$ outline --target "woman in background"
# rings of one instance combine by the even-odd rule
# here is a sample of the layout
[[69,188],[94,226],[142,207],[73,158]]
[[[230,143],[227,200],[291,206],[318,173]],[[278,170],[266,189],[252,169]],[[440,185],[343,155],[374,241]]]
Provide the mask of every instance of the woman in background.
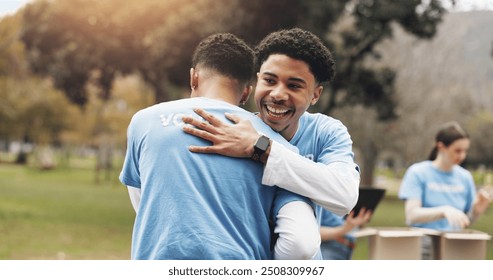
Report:
[[[428,160],[413,164],[406,172],[400,187],[399,198],[405,200],[405,209],[406,223],[411,226],[444,231],[459,230],[467,227],[485,211],[491,201],[491,196],[485,191],[476,192],[476,188],[471,173],[459,165],[465,160],[470,144],[469,135],[455,121],[445,124],[438,132],[435,139],[435,145]],[[422,245],[422,259],[434,259],[430,238],[424,237]]]

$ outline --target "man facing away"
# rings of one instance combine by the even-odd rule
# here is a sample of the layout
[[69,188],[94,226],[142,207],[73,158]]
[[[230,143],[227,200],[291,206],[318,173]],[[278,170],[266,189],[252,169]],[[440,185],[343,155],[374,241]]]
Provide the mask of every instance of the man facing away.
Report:
[[[128,129],[127,152],[120,179],[128,188],[136,213],[132,242],[132,259],[237,259],[312,258],[321,242],[312,207],[308,199],[281,189],[260,184],[263,171],[262,165],[247,159],[236,159],[219,155],[208,155],[189,153],[188,146],[207,145],[206,141],[188,135],[182,131],[182,116],[199,117],[194,115],[193,108],[204,108],[224,121],[225,112],[233,113],[251,121],[257,131],[284,145],[290,145],[256,116],[236,106],[247,99],[251,89],[250,82],[253,75],[253,52],[244,42],[230,34],[216,34],[205,39],[198,46],[194,54],[190,74],[191,98],[158,104],[137,112],[133,117]],[[275,221],[279,238],[271,254],[269,219]],[[260,147],[257,151],[260,158],[262,152]],[[293,223],[293,217],[301,222]]]

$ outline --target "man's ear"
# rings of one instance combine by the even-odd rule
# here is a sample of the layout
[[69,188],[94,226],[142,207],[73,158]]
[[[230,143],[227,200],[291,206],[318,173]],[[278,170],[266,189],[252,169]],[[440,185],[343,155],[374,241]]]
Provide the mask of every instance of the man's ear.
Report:
[[253,91],[253,86],[251,85],[245,87],[241,96],[240,103],[242,105],[244,105],[248,100],[250,95]]
[[190,86],[193,92],[197,87],[198,85],[198,74],[195,70],[194,68],[190,68]]
[[324,86],[320,85],[319,86],[315,88],[314,94],[310,103],[311,105],[315,105],[318,101],[323,91],[323,87]]

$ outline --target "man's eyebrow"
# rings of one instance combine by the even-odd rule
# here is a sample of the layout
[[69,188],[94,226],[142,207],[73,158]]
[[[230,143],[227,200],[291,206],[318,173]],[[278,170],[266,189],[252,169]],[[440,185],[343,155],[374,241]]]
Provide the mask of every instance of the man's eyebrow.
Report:
[[270,76],[277,78],[278,76],[276,74],[269,72],[261,72],[261,75],[265,75]]
[[[304,79],[295,77],[291,77],[287,79],[289,80],[287,81],[297,82],[305,84],[307,84],[307,83]],[[277,78],[279,77],[275,74],[270,72],[262,72],[261,75],[265,75]]]
[[301,78],[292,77],[287,80],[291,81],[298,82],[306,85],[307,84],[305,80]]

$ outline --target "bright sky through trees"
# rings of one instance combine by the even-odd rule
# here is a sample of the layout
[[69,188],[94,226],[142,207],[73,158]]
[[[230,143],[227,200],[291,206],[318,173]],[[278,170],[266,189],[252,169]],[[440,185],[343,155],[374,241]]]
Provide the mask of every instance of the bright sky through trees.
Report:
[[[493,0],[457,0],[457,5],[456,10],[464,11],[471,10],[493,10]],[[0,0],[0,17],[6,15],[15,13],[17,10],[32,0]]]

